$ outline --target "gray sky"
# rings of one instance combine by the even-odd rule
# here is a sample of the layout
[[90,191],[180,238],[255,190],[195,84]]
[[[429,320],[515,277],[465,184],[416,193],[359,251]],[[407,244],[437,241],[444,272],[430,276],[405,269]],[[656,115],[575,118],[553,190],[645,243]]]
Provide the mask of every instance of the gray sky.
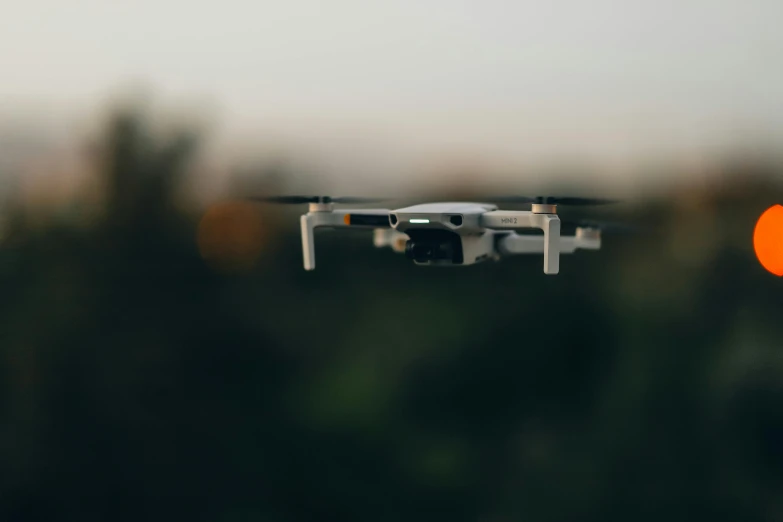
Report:
[[167,100],[202,100],[216,117],[223,136],[256,137],[266,143],[302,143],[337,170],[351,164],[364,169],[373,158],[388,165],[439,165],[440,158],[461,157],[510,165],[575,156],[604,161],[635,161],[661,153],[698,155],[737,139],[743,131],[759,132],[774,141],[783,134],[783,69],[778,65],[783,51],[783,1],[658,1],[398,0],[381,2],[334,0],[239,1],[147,0],[112,2],[104,0],[0,0],[0,109],[6,112],[39,106],[53,115],[65,110],[95,110],[115,88],[142,81]]

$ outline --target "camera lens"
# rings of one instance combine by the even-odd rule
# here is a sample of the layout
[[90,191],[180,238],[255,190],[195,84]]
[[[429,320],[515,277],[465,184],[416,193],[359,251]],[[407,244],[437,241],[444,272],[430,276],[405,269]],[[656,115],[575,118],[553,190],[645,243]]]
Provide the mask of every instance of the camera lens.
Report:
[[426,264],[433,262],[444,264],[463,264],[463,258],[460,237],[455,233],[450,231],[434,229],[413,229],[405,231],[411,236],[406,243],[406,257],[420,264]]
[[414,257],[421,260],[428,260],[434,258],[434,250],[432,246],[428,245],[418,245],[414,250]]
[[390,214],[389,216],[389,220],[391,225],[394,226],[397,224],[398,220],[397,216],[394,214]]
[[446,243],[432,242],[428,241],[420,242],[408,241],[406,245],[406,256],[418,262],[423,262],[437,260],[450,260],[453,256],[453,249],[450,244]]
[[432,246],[426,243],[418,243],[409,240],[406,245],[406,256],[418,262],[424,262],[433,258],[433,251]]

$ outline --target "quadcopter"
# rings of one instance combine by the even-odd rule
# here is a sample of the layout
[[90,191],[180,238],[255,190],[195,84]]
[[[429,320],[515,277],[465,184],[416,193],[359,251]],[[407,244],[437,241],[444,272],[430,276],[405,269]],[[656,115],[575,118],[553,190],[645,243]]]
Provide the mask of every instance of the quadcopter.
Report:
[[[287,204],[308,204],[308,212],[300,217],[304,270],[315,270],[315,253],[314,232],[316,228],[374,229],[374,245],[380,248],[391,247],[395,252],[403,253],[417,265],[440,266],[466,266],[517,254],[543,254],[543,273],[552,275],[559,274],[560,254],[571,254],[578,250],[599,250],[601,246],[601,231],[610,228],[617,229],[623,226],[578,221],[574,236],[561,236],[561,221],[557,213],[557,205],[572,206],[601,205],[615,202],[607,199],[564,197],[513,197],[493,198],[498,202],[531,204],[530,210],[502,210],[494,203],[468,202],[443,202],[420,204],[397,209],[355,209],[335,208],[335,205],[377,202],[382,200],[367,198],[316,196],[273,196],[250,198],[257,201]],[[536,235],[523,233],[531,230],[543,232]]]

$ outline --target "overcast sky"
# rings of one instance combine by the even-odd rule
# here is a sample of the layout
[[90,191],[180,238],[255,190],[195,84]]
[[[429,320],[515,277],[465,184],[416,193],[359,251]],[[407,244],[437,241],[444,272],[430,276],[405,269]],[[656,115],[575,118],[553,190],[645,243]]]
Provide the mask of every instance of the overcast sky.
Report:
[[450,155],[514,161],[582,154],[594,157],[636,157],[657,149],[695,154],[720,140],[732,140],[740,130],[759,131],[776,140],[783,129],[783,30],[783,4],[780,0],[590,1],[535,0],[391,0],[383,2],[334,0],[239,1],[157,0],[112,1],[103,0],[0,0],[0,107],[6,112],[37,106],[52,110],[89,110],[102,103],[113,89],[142,81],[168,100],[204,99],[225,134],[268,136],[275,132],[283,142],[301,140],[338,162],[384,154],[392,158],[425,162]]

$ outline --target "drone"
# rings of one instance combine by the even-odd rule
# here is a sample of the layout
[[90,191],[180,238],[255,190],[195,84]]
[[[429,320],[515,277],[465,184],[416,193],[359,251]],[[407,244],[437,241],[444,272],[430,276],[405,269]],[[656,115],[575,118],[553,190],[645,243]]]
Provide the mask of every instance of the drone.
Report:
[[[623,225],[605,224],[583,221],[577,222],[574,236],[561,236],[561,220],[557,213],[557,205],[570,206],[605,205],[616,201],[607,199],[568,197],[534,197],[518,196],[494,198],[495,203],[467,202],[442,202],[419,204],[397,209],[356,209],[334,208],[341,204],[374,203],[382,200],[371,198],[288,195],[250,198],[256,201],[295,205],[308,204],[308,211],[300,217],[304,270],[314,270],[316,266],[314,232],[317,228],[373,229],[374,233],[374,246],[380,248],[390,247],[394,252],[403,253],[417,265],[436,266],[467,266],[518,254],[543,254],[543,273],[551,275],[559,274],[560,254],[571,254],[579,250],[599,250],[601,246],[601,232],[607,230],[624,230]],[[517,203],[530,204],[530,210],[501,210],[496,203]],[[534,236],[525,231],[541,231]]]

